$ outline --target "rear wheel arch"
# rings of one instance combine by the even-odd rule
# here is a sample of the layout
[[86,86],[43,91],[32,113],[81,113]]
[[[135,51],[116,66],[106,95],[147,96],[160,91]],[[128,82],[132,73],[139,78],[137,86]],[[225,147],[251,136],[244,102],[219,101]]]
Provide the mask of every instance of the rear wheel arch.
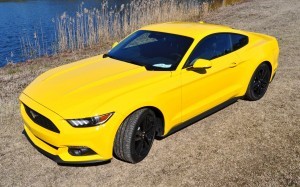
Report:
[[258,65],[252,75],[248,85],[247,90],[244,96],[244,99],[252,101],[255,101],[261,99],[265,94],[267,90],[269,84],[271,80],[272,74],[272,67],[269,61],[264,61]]
[[[248,84],[244,84],[245,85],[241,90],[241,91],[238,96],[244,97],[243,96],[245,95],[248,88],[248,86],[254,73],[257,67],[264,63],[266,63],[268,66],[271,73],[272,75],[273,71],[273,68],[271,62],[268,60],[261,60],[259,61],[253,61],[253,64],[252,62],[249,68],[252,70],[250,71],[246,71],[249,72],[245,74],[242,79],[243,81],[243,83],[246,83],[247,81]],[[270,80],[271,82],[271,79]]]
[[264,61],[261,63],[260,64],[266,63],[268,65],[270,72],[273,72],[272,65],[271,65],[270,61]]

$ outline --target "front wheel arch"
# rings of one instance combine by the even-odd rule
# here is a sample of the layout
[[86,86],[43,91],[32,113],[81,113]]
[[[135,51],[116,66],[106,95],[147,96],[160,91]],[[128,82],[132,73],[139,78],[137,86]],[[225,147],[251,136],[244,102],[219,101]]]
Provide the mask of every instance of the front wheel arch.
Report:
[[127,162],[132,163],[136,163],[142,161],[148,154],[151,148],[151,146],[157,134],[157,127],[159,123],[155,118],[159,119],[159,115],[161,115],[160,110],[148,107],[143,107],[134,111],[127,116],[119,127],[116,135],[114,139],[113,152],[115,157]]
[[145,107],[142,108],[148,108],[154,112],[158,121],[157,123],[156,136],[158,137],[162,137],[164,135],[164,131],[165,121],[163,113],[157,108],[152,106],[149,106]]
[[157,107],[148,105],[149,106],[146,106],[140,107],[134,110],[131,111],[133,112],[128,112],[128,114],[123,116],[125,116],[125,117],[122,122],[123,123],[126,119],[129,116],[133,113],[139,110],[146,108],[152,110],[155,114],[155,115],[158,120],[158,122],[156,132],[156,137],[163,137],[165,130],[165,118],[163,112],[158,108]]

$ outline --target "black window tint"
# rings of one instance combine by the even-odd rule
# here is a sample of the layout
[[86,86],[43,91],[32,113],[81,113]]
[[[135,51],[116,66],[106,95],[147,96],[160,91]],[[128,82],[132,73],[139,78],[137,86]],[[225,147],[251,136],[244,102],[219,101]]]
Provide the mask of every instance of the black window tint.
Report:
[[231,34],[232,45],[233,51],[235,51],[243,47],[248,44],[248,37],[243,35],[237,34]]
[[222,34],[214,34],[203,39],[194,50],[189,58],[188,62],[188,66],[192,64],[197,59],[202,59],[211,60],[227,54],[231,52],[232,48],[230,39],[230,35],[225,33],[220,33]]
[[138,65],[143,66],[148,70],[152,70],[165,71],[175,70],[182,59],[193,42],[193,39],[188,37],[179,35],[159,32],[139,30],[128,37],[121,42],[108,53],[108,57],[129,63]]

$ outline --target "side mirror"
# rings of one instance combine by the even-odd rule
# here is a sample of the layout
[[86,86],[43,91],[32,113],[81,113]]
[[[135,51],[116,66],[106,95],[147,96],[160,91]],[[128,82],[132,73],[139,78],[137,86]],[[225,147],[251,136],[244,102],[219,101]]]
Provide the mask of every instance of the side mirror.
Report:
[[114,44],[113,42],[112,48],[116,47],[115,46],[119,44],[119,42],[115,42]]
[[197,59],[192,66],[192,68],[197,69],[207,69],[212,67],[212,62],[208,60],[202,59]]

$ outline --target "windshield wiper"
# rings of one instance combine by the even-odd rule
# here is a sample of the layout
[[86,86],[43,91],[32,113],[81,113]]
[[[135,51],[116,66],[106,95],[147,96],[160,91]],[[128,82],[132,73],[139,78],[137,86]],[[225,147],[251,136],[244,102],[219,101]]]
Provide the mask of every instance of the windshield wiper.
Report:
[[149,71],[169,71],[169,69],[159,67],[151,66],[153,65],[149,65],[144,67]]
[[122,61],[122,60],[115,57],[107,53],[105,54],[103,54],[103,58],[108,58],[109,56],[109,58]]
[[[135,65],[142,66],[142,67],[145,67],[145,65],[135,61],[129,59],[117,59],[117,60],[120,60],[120,61],[127,62],[127,63],[130,63]],[[116,59],[116,58],[115,58]]]
[[103,54],[103,58],[107,58],[108,57],[113,58],[113,57],[106,53],[107,54]]
[[144,65],[139,63],[131,60],[123,60],[123,61],[134,64],[140,66],[146,66]]
[[103,54],[103,58],[107,58],[107,57],[121,61],[127,62],[133,64],[144,67],[146,67],[146,66],[142,64],[135,61],[123,59],[119,59],[110,55],[106,53],[107,54]]

